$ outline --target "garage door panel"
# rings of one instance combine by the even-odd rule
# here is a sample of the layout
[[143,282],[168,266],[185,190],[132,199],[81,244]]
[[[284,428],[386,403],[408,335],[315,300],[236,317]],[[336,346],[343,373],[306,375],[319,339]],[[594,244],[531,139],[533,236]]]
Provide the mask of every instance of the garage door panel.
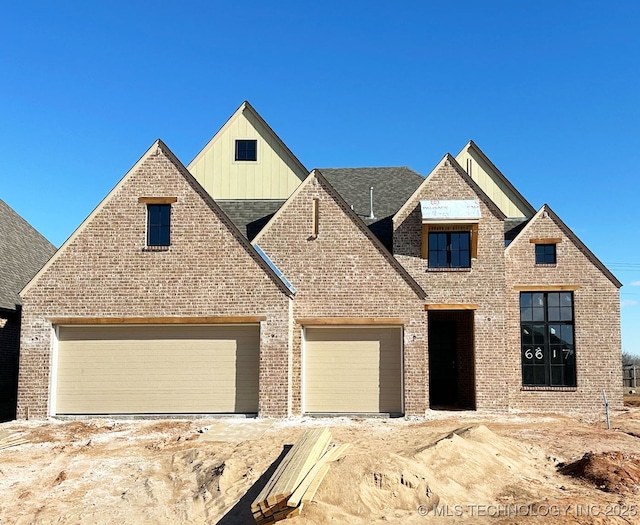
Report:
[[402,395],[401,328],[356,327],[326,328],[314,328],[310,327],[305,330],[305,412],[348,413],[352,412],[373,413],[398,413],[402,411]]
[[154,326],[60,327],[58,361],[56,410],[58,414],[70,413],[155,413],[234,412],[255,413],[258,408],[259,326]]

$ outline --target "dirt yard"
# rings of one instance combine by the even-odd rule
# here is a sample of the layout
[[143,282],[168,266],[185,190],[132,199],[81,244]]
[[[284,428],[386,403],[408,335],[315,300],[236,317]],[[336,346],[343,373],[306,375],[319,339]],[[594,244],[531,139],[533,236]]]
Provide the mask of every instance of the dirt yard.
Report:
[[352,443],[346,457],[333,464],[313,502],[305,507],[300,516],[284,522],[296,525],[395,523],[422,524],[633,524],[640,523],[640,408],[630,407],[612,415],[612,430],[606,430],[601,413],[592,421],[558,415],[502,415],[472,412],[431,412],[425,420],[383,419],[311,419],[284,421],[244,420],[186,420],[126,421],[99,419],[84,421],[13,422],[0,424],[0,437],[19,433],[29,442],[0,450],[0,524],[29,524],[252,524],[250,505],[272,473],[285,445],[294,443],[305,427],[329,426],[335,443]]

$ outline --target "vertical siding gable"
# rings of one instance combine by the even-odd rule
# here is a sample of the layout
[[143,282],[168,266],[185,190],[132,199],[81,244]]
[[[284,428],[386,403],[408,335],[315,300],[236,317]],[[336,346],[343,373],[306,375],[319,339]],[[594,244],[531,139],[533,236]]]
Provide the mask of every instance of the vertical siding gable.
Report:
[[456,161],[465,169],[470,176],[507,217],[531,217],[534,211],[530,204],[519,193],[506,178],[477,147],[474,143],[470,142],[456,157]]
[[[286,199],[307,175],[306,170],[256,112],[245,102],[187,167],[197,180],[214,199]],[[235,139],[257,139],[257,161],[235,161]]]

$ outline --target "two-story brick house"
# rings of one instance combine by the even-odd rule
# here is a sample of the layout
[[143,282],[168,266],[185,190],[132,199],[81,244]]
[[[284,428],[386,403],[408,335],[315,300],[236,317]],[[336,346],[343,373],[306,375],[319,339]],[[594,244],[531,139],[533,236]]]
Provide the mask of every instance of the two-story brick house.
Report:
[[243,104],[186,169],[161,141],[154,145],[111,192],[22,293],[24,313],[18,415],[34,415],[257,413],[277,417],[307,413],[374,413],[423,415],[428,408],[515,410],[588,410],[598,405],[605,389],[613,407],[621,407],[619,282],[545,204],[537,213],[472,141],[454,158],[447,154],[426,179],[406,168],[306,169],[248,103]]

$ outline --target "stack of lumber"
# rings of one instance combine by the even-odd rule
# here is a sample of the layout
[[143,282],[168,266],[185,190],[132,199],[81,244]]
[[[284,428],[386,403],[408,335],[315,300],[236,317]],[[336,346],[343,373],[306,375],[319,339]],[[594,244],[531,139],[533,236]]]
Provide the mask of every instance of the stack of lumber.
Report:
[[325,476],[329,468],[330,462],[340,459],[344,454],[349,445],[334,446],[330,447],[331,435],[327,428],[307,430],[287,453],[263,489],[251,505],[251,509],[255,520],[258,525],[266,525],[299,515],[304,505],[311,501]]
[[29,442],[18,434],[6,434],[4,435],[0,435],[0,450],[22,444]]

